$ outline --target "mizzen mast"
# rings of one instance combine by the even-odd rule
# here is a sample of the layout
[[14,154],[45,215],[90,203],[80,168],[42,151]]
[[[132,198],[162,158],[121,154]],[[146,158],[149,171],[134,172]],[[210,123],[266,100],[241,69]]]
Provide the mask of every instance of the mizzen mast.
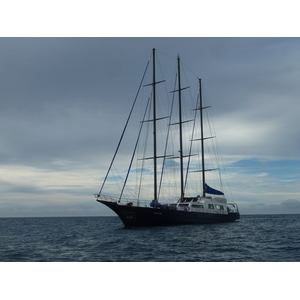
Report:
[[199,89],[200,105],[199,110],[200,108],[200,120],[201,138],[201,151],[202,169],[202,194],[204,198],[205,196],[205,169],[204,150],[204,143],[203,124],[203,109],[202,98],[202,94],[201,79],[199,79]]

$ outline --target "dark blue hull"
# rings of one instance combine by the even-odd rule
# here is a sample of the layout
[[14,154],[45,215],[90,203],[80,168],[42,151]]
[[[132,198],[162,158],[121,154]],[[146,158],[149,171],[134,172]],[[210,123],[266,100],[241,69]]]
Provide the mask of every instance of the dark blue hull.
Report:
[[180,211],[173,209],[165,209],[145,207],[128,206],[124,205],[120,205],[115,202],[106,201],[100,200],[96,200],[99,202],[107,206],[115,212],[120,218],[126,227],[137,226],[151,226],[168,225],[191,224],[205,224],[212,223],[233,222],[241,217],[239,213],[218,214],[210,213],[206,213],[187,211]]

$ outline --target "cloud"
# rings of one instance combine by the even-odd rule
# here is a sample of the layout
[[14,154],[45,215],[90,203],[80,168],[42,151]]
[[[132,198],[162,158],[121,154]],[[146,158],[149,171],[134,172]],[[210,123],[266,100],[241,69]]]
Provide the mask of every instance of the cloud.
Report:
[[289,199],[283,201],[279,203],[272,204],[262,203],[257,202],[249,205],[243,204],[240,207],[240,212],[243,214],[294,214],[299,214],[300,212],[300,200],[293,199]]
[[284,207],[285,207],[290,210],[294,210],[298,212],[300,211],[300,201],[295,199],[289,199],[284,201],[280,204]]

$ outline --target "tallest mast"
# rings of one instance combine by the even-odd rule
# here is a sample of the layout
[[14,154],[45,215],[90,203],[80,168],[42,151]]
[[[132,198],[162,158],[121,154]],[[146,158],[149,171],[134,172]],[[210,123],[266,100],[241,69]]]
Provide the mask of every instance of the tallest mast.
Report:
[[180,145],[180,151],[179,149],[180,155],[180,174],[181,192],[181,199],[185,198],[184,197],[184,189],[183,162],[183,151],[182,132],[182,113],[181,94],[181,86],[180,67],[180,59],[179,54],[177,58],[178,70],[178,88],[179,106],[179,135],[180,141],[179,139]]

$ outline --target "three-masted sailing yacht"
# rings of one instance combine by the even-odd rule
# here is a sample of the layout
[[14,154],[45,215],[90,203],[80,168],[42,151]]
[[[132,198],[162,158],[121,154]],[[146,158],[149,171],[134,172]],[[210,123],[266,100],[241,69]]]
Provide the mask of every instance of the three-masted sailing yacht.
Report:
[[[108,180],[109,175],[112,171],[113,165],[133,110],[136,103],[136,97],[128,118],[116,151],[103,182],[99,193],[95,195],[97,201],[109,207],[118,215],[126,227],[135,226],[143,226],[189,224],[232,222],[240,218],[237,204],[228,202],[221,191],[212,188],[206,184],[206,172],[214,170],[205,167],[205,140],[211,138],[204,136],[203,111],[209,107],[203,106],[202,100],[201,79],[198,79],[199,89],[193,120],[183,120],[182,91],[189,87],[181,87],[181,64],[179,55],[177,59],[177,71],[175,88],[171,93],[176,96],[177,104],[175,108],[173,99],[171,107],[171,113],[177,112],[176,122],[171,123],[171,114],[167,117],[157,117],[157,95],[156,86],[165,80],[157,81],[156,76],[156,52],[153,48],[152,55],[152,83],[143,85],[152,87],[139,129],[138,136],[128,170],[123,179],[123,184],[118,195],[108,196],[103,193],[103,189]],[[143,162],[147,160],[152,162],[153,171],[143,167],[135,169],[131,167],[136,158],[137,146],[140,141],[143,127],[151,122],[152,137],[151,156],[137,159]],[[177,194],[175,199],[162,194],[163,177],[166,175],[169,163],[179,159],[179,163],[174,164],[178,170],[178,188],[172,188]],[[129,184],[129,176],[130,172],[136,173],[145,168],[147,174],[142,176],[138,181],[138,192],[131,198],[124,196],[125,187]],[[187,183],[191,173],[201,174],[201,178],[196,183],[194,189],[195,195],[186,195]],[[165,145],[159,145],[157,125],[162,119],[167,119],[165,141]],[[179,153],[178,157],[173,154],[167,155],[169,140],[176,140],[170,137],[170,127],[177,127],[176,132],[178,138],[172,151]],[[191,149],[184,153],[184,139],[188,140],[186,144],[200,143],[201,154],[192,154]],[[149,176],[152,182],[151,192],[148,199],[143,199],[141,195],[141,189],[145,186],[149,187]],[[191,163],[191,157],[197,155],[200,159],[200,170],[195,169],[195,165]],[[184,127],[185,122],[192,122],[192,133],[188,134]],[[194,138],[197,126],[200,138]],[[164,155],[158,155],[158,148],[161,152],[164,146]],[[142,87],[146,71],[145,72],[139,90]],[[166,185],[171,186],[171,178]],[[171,176],[175,182],[175,174]],[[117,184],[109,186],[117,188]],[[146,68],[148,70],[149,61]]]

